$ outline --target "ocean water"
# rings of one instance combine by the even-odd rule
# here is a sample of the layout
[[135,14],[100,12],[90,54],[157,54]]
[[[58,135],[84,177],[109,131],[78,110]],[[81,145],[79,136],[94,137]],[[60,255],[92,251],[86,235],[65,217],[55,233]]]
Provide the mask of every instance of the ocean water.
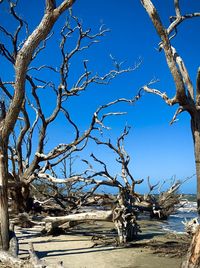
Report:
[[[192,201],[187,201],[187,203],[185,203],[183,207],[177,209],[173,215],[171,215],[167,221],[163,221],[162,226],[164,230],[176,233],[183,233],[185,232],[184,228],[184,224],[181,222],[186,220],[188,221],[192,219],[197,217],[200,224],[200,218],[198,217],[197,210],[197,206],[196,202]],[[184,202],[183,200],[182,205]]]

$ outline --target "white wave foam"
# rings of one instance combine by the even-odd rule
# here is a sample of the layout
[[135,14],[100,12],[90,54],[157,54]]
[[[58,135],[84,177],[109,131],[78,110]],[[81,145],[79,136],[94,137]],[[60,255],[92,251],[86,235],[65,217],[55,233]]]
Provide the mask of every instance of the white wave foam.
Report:
[[167,222],[167,226],[166,224],[163,224],[162,229],[168,232],[180,234],[184,234],[185,233],[184,226],[182,223],[186,218],[186,220],[190,220],[193,218],[198,217],[197,212],[197,206],[196,202],[187,201],[189,202],[182,201],[181,204],[183,207],[178,206],[175,208],[177,208],[174,214],[170,216]]
[[[177,206],[177,211],[184,212],[196,212],[197,210],[197,203],[195,202],[190,201],[190,202],[181,201],[180,203],[181,204]],[[182,207],[179,206],[181,205]]]
[[187,232],[182,231],[178,231],[170,229],[171,228],[163,227],[163,229],[164,231],[176,234],[184,234]]
[[180,214],[173,214],[175,215],[170,215],[170,218],[181,218],[182,220],[183,216]]

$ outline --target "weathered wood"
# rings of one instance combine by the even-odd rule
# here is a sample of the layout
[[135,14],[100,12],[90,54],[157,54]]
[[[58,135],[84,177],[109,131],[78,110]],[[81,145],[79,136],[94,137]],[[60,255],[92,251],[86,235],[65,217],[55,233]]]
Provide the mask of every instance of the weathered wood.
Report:
[[[60,233],[61,229],[65,230],[63,229],[69,228],[76,225],[78,223],[92,220],[103,221],[112,221],[113,215],[112,217],[113,213],[112,210],[106,211],[100,211],[96,210],[98,211],[93,211],[82,213],[72,214],[64,216],[54,217],[48,217],[44,218],[45,223],[45,227],[42,232],[47,234]],[[65,226],[66,223],[68,223],[68,226]]]
[[191,127],[193,139],[194,145],[195,165],[196,167],[197,187],[197,207],[199,215],[200,213],[200,112],[198,109],[191,119]]
[[181,267],[182,268],[199,268],[200,266],[200,225],[194,235],[190,246],[188,252],[186,259],[186,261],[184,261]]
[[8,161],[7,150],[8,140],[7,138],[3,138],[2,133],[2,124],[4,121],[6,114],[6,110],[4,101],[1,101],[0,104],[0,249],[7,250],[9,249],[9,225],[8,204],[7,189],[8,169]]
[[1,248],[4,250],[8,250],[9,248],[9,224],[8,207],[7,188],[6,173],[7,175],[6,158],[6,154],[1,145],[0,154],[0,236]]
[[42,231],[43,234],[53,235],[56,234],[56,235],[65,233],[65,230],[73,227],[78,225],[79,224],[83,223],[85,221],[70,221],[66,222],[64,224],[60,224],[60,222],[47,222],[45,225],[44,229]]
[[134,209],[133,202],[133,198],[128,189],[124,188],[122,188],[117,198],[118,201],[116,206],[113,210],[113,221],[118,232],[119,244],[124,244],[128,242],[134,241],[134,240],[137,236],[140,231],[140,228],[136,221],[136,213]]
[[18,258],[14,257],[10,254],[9,253],[4,251],[0,251],[0,260],[2,263],[14,268],[15,267],[19,268],[20,267],[25,267],[23,268],[27,267],[23,265],[26,263]]
[[14,228],[14,224],[12,223],[10,224],[9,237],[9,252],[13,257],[17,257],[19,252],[19,248],[18,239],[15,233]]
[[1,262],[9,268],[49,268],[64,268],[64,267],[61,261],[56,265],[52,266],[47,264],[46,263],[45,261],[41,261],[36,254],[34,250],[33,245],[31,242],[29,245],[29,252],[30,258],[27,260],[23,260],[17,257],[12,256],[10,253],[4,251],[0,251],[0,262]]
[[148,207],[146,204],[146,210],[144,207],[144,210],[150,211],[150,214],[151,218],[163,219],[167,219],[175,210],[177,205],[180,203],[180,199],[181,195],[176,193],[178,192],[177,191],[180,187],[182,183],[180,181],[176,181],[167,191],[163,192],[162,192],[156,197],[152,195],[148,195],[148,197],[145,203],[149,203]]
[[83,213],[72,214],[64,216],[54,217],[47,217],[43,220],[46,222],[49,222],[62,224],[69,221],[86,221],[90,220],[107,221],[112,221],[112,210],[107,211],[103,211],[99,210],[98,211],[94,211]]
[[188,221],[186,220],[181,222],[183,223],[185,227],[185,231],[190,235],[194,235],[197,231],[199,227],[199,225],[198,218],[194,218]]

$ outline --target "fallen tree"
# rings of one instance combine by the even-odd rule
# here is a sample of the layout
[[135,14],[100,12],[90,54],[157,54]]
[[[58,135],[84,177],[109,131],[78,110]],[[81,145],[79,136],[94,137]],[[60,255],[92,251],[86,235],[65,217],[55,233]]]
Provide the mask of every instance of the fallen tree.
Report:
[[[147,204],[147,210],[149,210],[151,219],[152,218],[156,218],[162,220],[166,220],[173,213],[174,213],[180,203],[181,197],[182,195],[177,193],[180,187],[184,181],[182,182],[178,180],[172,180],[171,185],[167,190],[161,192],[161,189],[165,181],[160,185],[159,184],[151,185],[148,177],[148,182],[150,190],[148,194],[141,198],[141,203],[145,201]],[[159,190],[157,195],[155,195],[151,193],[158,185]]]
[[[104,211],[97,210],[95,211],[90,211],[86,213],[82,213],[72,214],[64,216],[54,217],[48,217],[44,218],[45,226],[45,227],[42,231],[42,233],[48,233],[46,234],[56,233],[56,231],[58,228],[62,228],[62,226],[64,223],[68,222],[68,227],[72,227],[79,223],[79,222],[96,221],[112,221],[113,216],[113,212],[112,210]],[[66,226],[66,225],[64,225],[63,227],[65,230]]]
[[[46,232],[54,232],[53,229],[55,229],[67,222],[75,223],[73,222],[92,220],[101,220],[108,221],[112,220],[118,232],[119,242],[124,243],[135,240],[140,230],[137,220],[138,215],[144,211],[149,213],[150,217],[160,219],[166,219],[171,213],[175,211],[175,207],[180,201],[181,195],[177,194],[177,191],[182,183],[178,181],[173,180],[171,186],[169,189],[157,195],[152,194],[152,192],[157,186],[161,192],[161,186],[157,184],[153,185],[150,184],[150,180],[148,177],[149,193],[144,195],[138,194],[135,190],[135,185],[143,182],[143,180],[135,180],[130,171],[129,168],[130,157],[125,150],[124,145],[124,138],[129,134],[129,128],[125,128],[124,131],[117,140],[116,146],[112,144],[110,140],[106,142],[101,141],[95,137],[90,138],[98,145],[103,145],[114,151],[117,156],[117,163],[120,164],[121,174],[113,176],[109,171],[109,165],[106,165],[105,162],[99,159],[93,154],[91,154],[93,161],[103,167],[103,170],[97,171],[93,168],[92,164],[87,160],[83,160],[89,168],[81,175],[68,178],[62,180],[52,176],[47,178],[56,184],[63,183],[64,181],[73,183],[74,188],[77,184],[77,188],[82,190],[81,194],[75,192],[76,200],[76,207],[66,213],[69,215],[56,217],[47,217],[43,220],[46,222]],[[95,194],[98,189],[103,186],[107,186],[118,189],[118,194],[115,196],[101,195]],[[104,202],[104,207],[108,211],[95,210],[94,212],[95,207]],[[85,187],[87,190],[83,190]],[[85,211],[85,213],[79,213]]]

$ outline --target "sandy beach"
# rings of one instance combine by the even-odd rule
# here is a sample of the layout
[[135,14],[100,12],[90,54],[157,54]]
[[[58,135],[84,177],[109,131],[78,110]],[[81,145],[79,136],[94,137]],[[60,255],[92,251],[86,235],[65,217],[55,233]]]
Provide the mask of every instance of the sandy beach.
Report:
[[137,241],[128,245],[125,247],[117,246],[113,237],[113,227],[112,223],[95,222],[88,224],[84,224],[77,226],[70,230],[65,234],[55,236],[49,235],[47,236],[41,235],[41,227],[38,226],[33,228],[17,228],[17,234],[20,244],[20,258],[27,257],[28,242],[33,242],[34,248],[38,256],[47,263],[54,267],[59,261],[63,261],[64,267],[79,268],[112,268],[117,267],[121,268],[132,267],[137,268],[141,267],[146,268],[166,268],[179,267],[182,262],[189,242],[185,235],[175,235],[164,232],[158,222],[154,221],[146,221],[144,220],[140,222],[142,232]]

